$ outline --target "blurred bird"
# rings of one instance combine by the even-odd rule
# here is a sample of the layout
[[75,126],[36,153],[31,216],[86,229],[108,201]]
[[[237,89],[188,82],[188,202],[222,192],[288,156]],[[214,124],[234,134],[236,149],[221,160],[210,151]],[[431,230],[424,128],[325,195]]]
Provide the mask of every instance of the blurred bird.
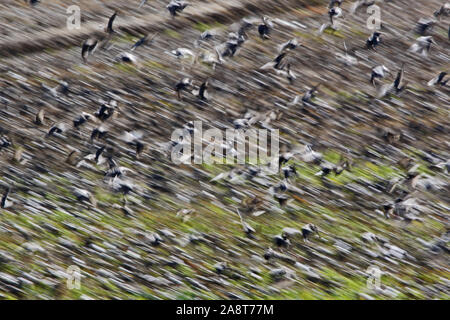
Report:
[[438,85],[442,86],[446,86],[450,78],[445,79],[445,82],[444,79],[447,75],[447,72],[440,72],[438,75],[427,83],[429,87],[430,86],[434,86]]
[[113,28],[113,24],[117,16],[118,12],[119,11],[115,11],[111,17],[109,18],[107,26],[105,29],[105,32],[109,34],[111,34],[115,33],[115,30]]
[[193,95],[197,97],[201,100],[208,100],[209,98],[208,91],[207,93],[208,83],[208,79],[202,83],[198,89],[194,89],[192,92]]
[[370,82],[375,86],[376,84],[375,80],[378,79],[376,78],[382,79],[385,77],[385,73],[390,73],[389,69],[384,66],[383,64],[372,69]]
[[149,39],[149,34],[141,38],[132,46],[130,50],[132,51],[136,50],[139,47],[146,45],[150,45],[153,41],[155,37],[156,37],[158,33],[154,33]]
[[284,51],[275,57],[275,59],[270,62],[267,63],[260,68],[260,70],[268,70],[272,69],[279,70],[284,70],[288,64],[287,59],[289,52],[290,51]]
[[89,191],[82,189],[78,188],[74,188],[73,193],[73,194],[77,199],[80,202],[88,202],[94,207],[98,206],[97,205],[97,202],[95,198]]
[[127,63],[131,64],[136,65],[138,61],[136,56],[129,52],[121,52],[123,53],[119,53],[115,58],[116,61],[119,62]]
[[94,115],[89,114],[85,112],[81,112],[83,113],[74,120],[73,121],[74,127],[78,130],[80,126],[84,124],[88,121],[91,120],[95,122],[96,122]]
[[288,179],[293,176],[298,176],[298,174],[295,165],[289,165],[282,168],[282,170],[283,174],[285,179]]
[[117,102],[113,100],[108,103],[104,102],[103,101],[100,107],[94,114],[96,117],[102,121],[105,121],[110,118],[115,114],[115,111],[117,106]]
[[450,2],[446,2],[439,9],[434,12],[434,16],[440,18],[442,16],[450,16]]
[[85,63],[87,62],[88,57],[94,53],[97,47],[99,42],[98,40],[93,38],[88,38],[90,39],[85,40],[82,45],[82,49],[81,54],[82,58]]
[[401,68],[398,72],[394,82],[380,86],[377,91],[377,96],[378,98],[382,98],[391,93],[399,94],[400,93],[405,90],[406,87],[408,83],[407,81],[404,81],[404,63]]
[[303,95],[302,100],[303,106],[308,105],[310,105],[312,101],[311,100],[315,98],[317,92],[319,87],[320,87],[321,83],[317,83],[319,84],[313,86]]
[[432,18],[420,18],[418,22],[415,30],[418,34],[423,35],[432,30],[436,22],[436,20]]
[[372,49],[376,51],[376,47],[381,43],[381,33],[377,31],[376,31],[367,39],[366,44],[367,49]]
[[255,233],[255,229],[249,225],[249,224],[245,222],[239,210],[240,209],[237,209],[237,213],[240,219],[241,224],[246,235],[250,237],[254,237],[253,234]]
[[41,108],[43,109],[38,110],[40,111],[36,114],[35,120],[35,124],[40,125],[45,125],[45,109]]
[[46,136],[47,137],[49,137],[55,134],[60,134],[64,132],[67,128],[67,126],[65,123],[61,123],[61,122],[52,126],[49,130]]
[[93,130],[90,137],[90,141],[92,142],[97,139],[104,139],[105,137],[108,133],[107,127],[105,125],[101,125],[98,127],[93,129]]
[[283,52],[296,49],[300,44],[296,38],[294,38],[278,46],[278,51],[279,53],[283,53]]
[[303,226],[301,230],[302,232],[303,238],[305,242],[308,242],[309,237],[313,235],[315,233],[320,237],[319,231],[318,227],[313,224],[308,224],[304,226]]
[[335,20],[343,15],[342,10],[340,7],[332,7],[328,12],[328,13],[330,20],[331,26],[334,26],[335,24]]
[[14,203],[15,202],[10,200],[9,201],[8,196],[11,191],[11,187],[9,185],[4,192],[0,201],[0,207],[4,209],[11,207]]
[[143,151],[146,145],[142,142],[143,132],[138,130],[133,130],[135,131],[127,131],[118,138],[123,141],[129,145],[134,146],[136,150],[135,154],[136,158],[139,158]]
[[328,8],[330,9],[334,7],[336,4],[339,8],[340,7],[343,1],[344,0],[330,0],[330,2]]
[[423,36],[418,38],[417,38],[415,43],[410,47],[408,51],[415,53],[417,53],[425,57],[426,57],[428,53],[430,50],[432,44],[435,43],[432,37],[433,36]]
[[178,16],[177,15],[177,14],[182,12],[189,4],[188,2],[184,1],[176,0],[172,0],[166,7],[170,13],[172,17]]
[[189,91],[189,90],[192,86],[193,82],[192,79],[186,77],[181,80],[175,85],[175,89],[178,99],[181,100],[182,98],[182,91]]
[[258,27],[258,32],[261,38],[261,39],[265,40],[270,38],[271,29],[273,28],[273,25],[269,18],[265,16],[262,17],[262,22]]
[[352,66],[358,64],[358,59],[348,54],[347,46],[346,45],[344,41],[343,47],[344,45],[345,54],[344,54],[337,52],[336,55],[337,59],[342,62],[346,65],[348,66]]
[[142,0],[140,3],[139,7],[137,8],[140,9],[147,3],[147,0]]

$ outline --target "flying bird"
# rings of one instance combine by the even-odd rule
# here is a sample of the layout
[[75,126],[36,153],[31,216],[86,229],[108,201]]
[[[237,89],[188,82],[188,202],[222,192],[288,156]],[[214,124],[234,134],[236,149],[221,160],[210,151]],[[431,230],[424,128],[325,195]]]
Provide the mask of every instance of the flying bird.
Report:
[[85,40],[82,45],[82,49],[81,54],[82,58],[85,63],[87,62],[88,57],[94,53],[97,47],[99,42],[98,40],[93,38],[88,38],[90,39]]
[[418,38],[417,38],[415,43],[410,47],[408,51],[410,52],[417,53],[423,56],[424,57],[426,57],[431,48],[431,44],[435,43],[432,37],[433,36],[423,36]]
[[376,47],[381,43],[381,33],[377,31],[376,31],[367,39],[366,43],[366,47],[367,49],[371,49],[376,51]]
[[189,4],[188,2],[184,1],[176,0],[172,0],[166,7],[170,13],[172,17],[178,16],[177,15],[177,14],[182,12]]
[[376,84],[376,80],[377,78],[382,79],[385,77],[386,73],[388,73],[390,72],[388,68],[387,68],[383,65],[379,65],[381,66],[377,66],[372,69],[370,82],[375,86]]
[[262,22],[258,27],[258,32],[261,38],[261,39],[265,40],[270,38],[271,28],[272,30],[273,25],[269,18],[265,16],[262,17]]
[[9,193],[11,192],[11,188],[9,185],[4,192],[0,201],[0,207],[4,209],[8,208],[12,206],[14,202],[8,199]]
[[[440,72],[438,75],[427,83],[429,87],[430,86],[434,86],[438,85],[442,86],[446,86],[450,78],[444,79],[447,75],[447,72]],[[444,80],[445,79],[445,82]]]
[[149,39],[149,35],[148,34],[145,36],[141,38],[132,46],[130,50],[133,51],[137,49],[137,48],[142,46],[151,44],[158,33],[154,33]]

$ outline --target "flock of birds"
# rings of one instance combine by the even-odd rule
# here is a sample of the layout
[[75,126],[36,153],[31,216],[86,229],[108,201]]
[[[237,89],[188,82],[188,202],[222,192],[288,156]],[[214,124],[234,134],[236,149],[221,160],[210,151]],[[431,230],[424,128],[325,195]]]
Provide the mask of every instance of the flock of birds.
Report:
[[[258,22],[245,19],[241,21],[238,31],[230,33],[226,42],[198,52],[185,48],[170,49],[162,52],[180,61],[180,69],[191,68],[199,61],[210,66],[214,70],[234,57],[249,38],[249,34],[255,26],[261,41],[270,40],[275,26],[269,17],[264,16]],[[339,175],[346,170],[352,171],[353,160],[350,154],[342,154],[338,164],[332,164],[322,159],[322,154],[313,150],[309,145],[302,149],[284,152],[279,156],[278,163],[282,178],[279,183],[270,187],[270,193],[283,209],[292,199],[286,194],[289,189],[291,195],[302,194],[290,180],[298,175],[295,165],[289,160],[298,158],[307,163],[313,163],[321,166],[321,170],[315,174],[325,181],[329,175]],[[133,169],[120,165],[115,156],[114,147],[101,144],[94,153],[81,157],[80,151],[74,149],[67,155],[66,162],[78,168],[96,166],[105,167],[104,178],[113,189],[123,195],[123,199],[121,208],[125,214],[132,215],[132,210],[128,207],[127,196],[138,188],[127,176]],[[414,216],[409,214],[408,208],[413,207],[412,199],[415,190],[434,188],[418,173],[416,164],[406,161],[403,165],[407,171],[407,177],[403,180],[394,182],[389,187],[389,194],[401,188],[400,196],[387,203],[380,206],[381,213],[387,218],[399,216],[406,220],[415,220]],[[63,122],[56,123],[50,126],[46,135],[46,140],[58,136],[72,128],[77,132],[89,121],[96,124],[90,135],[90,143],[102,141],[108,133],[108,123],[117,117],[120,108],[116,100],[102,101],[98,110],[92,114],[83,112],[76,117],[71,125]],[[260,71],[272,73],[285,79],[292,85],[298,78],[290,58],[298,47],[304,45],[298,39],[294,38],[277,46],[278,53],[273,59],[260,67]],[[384,84],[382,80],[392,73],[385,65],[378,65],[373,67],[367,81],[377,89],[377,98],[382,98],[390,94],[401,95],[409,85],[404,76],[407,65],[403,64],[398,68],[393,82]],[[432,36],[426,35],[439,21],[440,17],[450,17],[450,2],[436,10],[433,17],[421,19],[417,26],[417,31],[420,35],[409,48],[410,52],[426,58],[435,42]],[[81,59],[87,66],[100,50],[107,50],[117,33],[113,24],[119,14],[117,10],[109,19],[102,37],[89,38],[84,41],[81,48]],[[174,93],[179,100],[183,101],[183,94],[190,94],[205,102],[211,100],[208,90],[210,79],[204,79],[198,83],[189,77],[184,77],[174,84]],[[300,234],[306,242],[314,235],[320,236],[319,227],[310,223],[299,230],[288,227],[284,228],[281,234],[274,237],[274,244],[279,247],[289,247],[291,239]],[[256,231],[245,220],[246,214],[251,213],[256,216],[263,213],[264,201],[256,197],[242,204],[241,208],[236,210],[245,233],[251,238]],[[257,124],[270,128],[270,122],[281,116],[276,112],[272,111],[262,114],[248,114],[241,118],[232,121],[235,129],[248,129]],[[121,63],[128,63],[139,66],[140,62],[134,52],[152,44],[158,33],[143,36],[127,50],[117,55],[116,60]],[[319,34],[328,29],[332,32],[339,31],[341,20],[346,18],[341,6],[344,0],[331,0],[327,12],[330,21],[320,26]],[[133,129],[124,133],[119,139],[134,148],[136,160],[150,147],[142,140],[142,132]],[[322,84],[316,83],[302,95],[297,95],[287,106],[291,108],[299,105],[306,110],[315,108],[314,100]],[[247,172],[237,168],[212,178],[211,183],[224,179],[231,181],[244,177],[249,178],[262,174],[265,168],[261,167],[250,167]],[[74,187],[73,194],[79,202],[87,203],[93,207],[97,206],[97,201],[90,191]],[[190,5],[186,1],[173,0],[165,7],[174,19],[181,14]],[[0,201],[0,208],[5,209],[14,207],[13,186],[7,186]],[[376,50],[379,45],[383,43],[382,32],[378,30],[369,36],[365,44],[366,50]],[[443,88],[450,84],[446,71],[440,71],[426,85]],[[55,88],[44,88],[54,96],[67,93],[70,89],[67,83],[62,82]],[[212,31],[208,30],[202,33],[196,42],[196,46],[209,42],[216,37]],[[356,0],[352,6],[349,14],[353,13],[361,7],[368,7],[376,2],[372,0]],[[35,115],[34,126],[46,126],[46,116],[44,107]],[[346,54],[340,56],[345,63],[350,65],[356,63],[356,58],[350,55],[344,42]],[[0,149],[11,147],[11,141],[6,135],[0,138]],[[448,161],[435,164],[437,170],[450,171],[450,163]],[[390,143],[399,139],[397,134],[387,131],[384,137]],[[17,148],[13,159],[18,163],[23,163],[22,149]],[[192,210],[183,209],[176,214],[186,218],[192,214]],[[183,127],[190,132],[194,131],[192,121]],[[170,144],[171,149],[184,141],[175,141]],[[270,249],[266,254],[266,259],[274,254]],[[138,7],[146,6],[146,0],[142,0]],[[33,5],[38,5],[39,0],[29,2]],[[450,41],[450,27],[448,35]]]

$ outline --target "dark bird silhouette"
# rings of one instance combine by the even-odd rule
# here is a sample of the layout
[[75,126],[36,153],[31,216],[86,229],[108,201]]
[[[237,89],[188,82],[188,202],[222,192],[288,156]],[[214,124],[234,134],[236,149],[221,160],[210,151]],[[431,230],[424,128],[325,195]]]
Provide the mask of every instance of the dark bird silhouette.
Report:
[[73,121],[74,127],[77,129],[79,129],[81,125],[85,124],[86,122],[90,120],[94,120],[94,116],[85,112],[84,112],[74,120]]
[[62,123],[58,123],[54,125],[53,125],[49,130],[46,136],[47,137],[54,135],[56,132],[56,134],[60,134],[64,132],[66,129],[66,124]]
[[99,109],[94,114],[96,117],[102,121],[105,121],[114,115],[115,110],[117,105],[115,101],[113,101],[109,103],[102,103]]
[[268,18],[264,16],[263,18],[262,16],[262,22],[258,27],[258,31],[261,38],[261,39],[265,40],[270,38],[270,34],[272,26],[272,25]]
[[101,125],[100,126],[94,129],[93,130],[90,137],[91,142],[97,139],[104,139],[108,132],[105,126]]
[[178,99],[181,100],[182,98],[182,91],[188,91],[192,86],[192,81],[191,79],[186,77],[181,80],[175,85],[175,89]]
[[415,30],[418,34],[423,35],[432,30],[436,22],[437,21],[432,18],[420,18],[418,22]]
[[376,31],[367,39],[366,44],[367,49],[377,50],[376,49],[376,48],[381,42],[381,33],[377,31]]
[[173,17],[177,16],[177,14],[181,13],[189,4],[188,2],[184,1],[177,0],[173,0],[167,5],[166,9],[167,8],[171,15]]
[[109,18],[107,26],[105,30],[105,32],[107,32],[109,34],[115,33],[115,30],[113,28],[113,24],[117,16],[118,12],[116,10],[110,18]]
[[82,49],[81,54],[82,58],[85,63],[87,62],[88,57],[94,53],[97,47],[99,42],[98,40],[93,38],[88,38],[90,39],[85,40],[82,45]]
[[11,188],[9,185],[4,192],[1,199],[0,203],[0,207],[3,208],[7,208],[12,206],[13,204],[13,202],[8,200],[8,196],[11,190]]
[[[434,86],[438,85],[442,86],[446,86],[450,78],[444,79],[447,75],[447,72],[440,72],[437,76],[428,82],[428,86]],[[444,80],[445,79],[445,82]]]
[[301,228],[304,241],[307,242],[310,236],[314,234],[315,233],[320,237],[319,231],[318,227],[313,224],[308,224]]
[[200,86],[198,89],[194,89],[192,93],[197,97],[202,100],[208,100],[208,98],[209,96],[207,91],[208,87],[208,80],[205,80]]
[[145,45],[149,45],[154,39],[157,35],[157,33],[156,33],[152,35],[153,36],[149,38],[149,35],[147,35],[141,38],[131,47],[131,51],[133,51],[139,47]]

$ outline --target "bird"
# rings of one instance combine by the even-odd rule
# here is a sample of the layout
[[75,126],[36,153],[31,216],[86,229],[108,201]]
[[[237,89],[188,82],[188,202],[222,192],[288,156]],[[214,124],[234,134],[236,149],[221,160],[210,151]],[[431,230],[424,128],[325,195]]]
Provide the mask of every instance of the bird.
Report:
[[138,63],[138,60],[136,56],[129,52],[120,52],[115,58],[116,61],[119,62],[127,63],[135,65]]
[[315,233],[320,237],[319,230],[317,226],[311,223],[304,226],[303,226],[301,230],[304,241],[307,242],[309,238],[309,237]]
[[265,64],[259,69],[262,70],[268,70],[272,69],[279,70],[283,70],[287,66],[287,62],[286,62],[289,51],[285,51],[277,55],[272,61]]
[[410,52],[417,53],[423,56],[424,57],[426,57],[431,48],[431,44],[435,43],[432,37],[433,36],[424,36],[417,38],[415,43],[409,47],[408,51]]
[[96,118],[92,115],[85,112],[81,112],[83,113],[80,115],[74,120],[73,121],[74,128],[79,129],[81,125],[85,124],[88,120],[96,121]]
[[154,33],[149,39],[149,34],[141,38],[132,46],[130,50],[133,51],[140,47],[144,45],[149,45],[154,39],[157,35],[159,33]]
[[265,40],[270,38],[271,28],[272,30],[273,25],[269,18],[265,16],[262,17],[262,22],[259,26],[258,24],[258,32],[261,38],[261,39]]
[[273,239],[274,244],[279,247],[287,248],[290,247],[291,243],[287,236],[284,233],[280,235],[276,235]]
[[434,12],[434,16],[438,18],[440,18],[442,16],[450,16],[450,2],[445,2],[440,8]]
[[[447,72],[440,72],[436,77],[430,80],[427,84],[429,86],[434,86],[438,85],[442,86],[446,86],[450,78],[444,79],[447,75]],[[444,80],[445,79],[445,82]]]
[[319,83],[311,87],[311,89],[307,90],[305,94],[303,95],[302,100],[303,106],[308,105],[310,105],[312,101],[311,100],[315,98],[317,92],[319,87],[320,87],[321,83]]
[[298,176],[298,174],[295,165],[287,165],[289,166],[282,167],[282,171],[285,179],[288,179],[293,176]]
[[390,72],[388,68],[383,65],[379,65],[381,66],[377,66],[372,69],[370,82],[375,86],[376,84],[376,80],[377,78],[382,79],[384,78],[386,74],[384,73],[388,73]]
[[65,123],[59,122],[61,123],[57,123],[50,128],[46,136],[47,137],[53,136],[55,133],[60,134],[61,134],[67,129],[67,125]]
[[245,222],[238,208],[237,210],[236,208],[237,212],[237,213],[240,219],[241,224],[245,234],[249,237],[252,238],[254,237],[255,229],[249,225],[249,224]]
[[202,83],[198,89],[194,89],[192,92],[193,95],[197,97],[201,100],[207,100],[209,99],[209,95],[207,91],[208,87],[208,79]]
[[[91,161],[97,165],[101,165],[105,164],[108,159],[108,158],[112,157],[110,155],[104,156],[102,155],[105,153],[106,147],[107,146],[103,145],[98,148],[97,149],[95,153],[86,155],[84,158],[84,160],[81,161],[77,164],[77,168],[81,166],[83,161],[85,160],[90,161]],[[111,153],[111,150],[109,150],[110,152],[108,153]]]
[[408,83],[407,81],[404,81],[404,64],[402,64],[402,66],[400,70],[399,70],[395,79],[392,83],[386,84],[383,85],[378,88],[377,92],[377,96],[378,98],[382,98],[391,93],[399,94],[400,93],[405,90]]
[[290,82],[288,83],[293,84],[297,77],[296,73],[291,70],[291,65],[292,64],[288,63],[286,65],[286,70],[281,70],[275,69],[275,73],[278,75],[285,77]]
[[144,151],[145,145],[143,141],[142,142],[143,132],[139,130],[135,130],[133,131],[126,131],[118,138],[120,139],[126,143],[130,145],[135,147],[136,150],[135,153],[136,158],[139,158],[143,151]]
[[334,26],[335,24],[335,19],[336,19],[342,16],[342,9],[339,7],[332,7],[328,12],[328,13],[330,20],[331,26]]
[[102,101],[101,105],[98,110],[94,113],[94,117],[95,116],[102,121],[105,121],[113,116],[115,113],[117,105],[117,102],[113,100],[108,103]]
[[335,7],[336,4],[339,8],[342,4],[343,0],[330,0],[330,2],[328,8],[330,9],[334,7]]
[[87,60],[90,55],[94,54],[95,50],[96,50],[99,43],[99,42],[97,39],[93,38],[89,38],[83,42],[82,47],[81,56],[84,62],[87,63]]
[[189,4],[188,2],[184,1],[176,0],[172,0],[166,7],[169,12],[173,18],[174,17],[178,15],[177,14],[182,12]]
[[193,83],[192,79],[186,77],[182,79],[175,85],[175,89],[178,99],[181,100],[182,98],[182,91],[188,91],[190,87],[191,88]]
[[88,191],[84,189],[76,188],[73,189],[73,194],[79,202],[88,202],[94,207],[98,206],[97,205],[97,202],[94,196]]
[[119,11],[115,11],[111,17],[109,18],[108,23],[105,29],[105,32],[109,34],[111,34],[115,33],[115,30],[113,28],[113,24],[117,16],[118,12]]
[[278,47],[278,52],[281,53],[287,51],[296,49],[297,47],[301,45],[297,39],[295,38],[293,38],[284,43],[280,44]]
[[424,35],[428,32],[431,31],[436,23],[436,20],[432,18],[420,18],[417,24],[415,31],[419,34],[423,36]]
[[43,108],[41,108],[36,115],[34,123],[38,125],[45,125],[45,109]]
[[105,125],[101,125],[93,129],[92,133],[91,131],[90,141],[92,142],[97,139],[104,139],[108,133],[107,127]]
[[377,31],[376,31],[367,39],[366,43],[366,47],[367,49],[371,49],[376,51],[376,47],[381,43],[381,33]]
[[8,199],[9,193],[11,192],[11,188],[9,185],[5,190],[0,201],[0,207],[4,209],[11,207],[14,203],[14,202]]
[[345,54],[343,54],[339,52],[336,53],[336,58],[340,61],[344,63],[345,65],[350,66],[357,65],[358,63],[358,59],[348,54],[347,45],[346,47],[345,41],[343,45],[344,47]]

